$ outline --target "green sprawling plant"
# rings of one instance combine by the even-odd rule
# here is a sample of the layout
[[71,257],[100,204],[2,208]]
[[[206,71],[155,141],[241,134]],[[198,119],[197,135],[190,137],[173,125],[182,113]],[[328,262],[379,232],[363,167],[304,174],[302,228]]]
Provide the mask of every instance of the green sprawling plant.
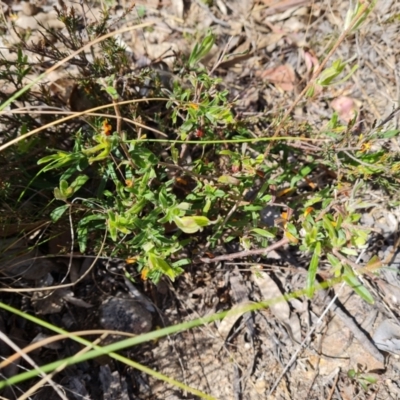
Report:
[[[54,114],[46,116],[47,130],[39,136],[31,136],[3,152],[4,165],[10,176],[16,173],[13,164],[21,167],[18,176],[19,191],[8,181],[2,187],[3,202],[16,197],[20,203],[34,194],[37,214],[61,225],[71,222],[80,251],[96,253],[101,249],[104,255],[127,259],[145,277],[157,282],[163,274],[174,280],[191,260],[180,256],[180,250],[207,243],[212,248],[220,242],[238,242],[246,249],[262,248],[283,237],[310,257],[307,287],[310,297],[320,264],[327,263],[333,276],[341,276],[368,301],[373,300],[359,282],[347,257],[356,254],[367,242],[368,232],[359,227],[357,209],[370,207],[351,196],[339,204],[335,196],[343,186],[356,184],[360,190],[371,182],[378,182],[388,190],[396,190],[399,172],[398,156],[380,149],[373,151],[373,144],[381,139],[397,135],[398,131],[375,130],[369,135],[354,135],[352,131],[357,117],[346,126],[341,126],[336,115],[319,135],[323,140],[320,152],[306,153],[290,144],[284,133],[290,130],[297,139],[312,140],[315,133],[309,125],[295,126],[289,121],[282,122],[261,117],[256,122],[237,118],[229,93],[220,79],[210,74],[200,63],[216,41],[211,31],[196,45],[188,57],[177,61],[170,73],[159,64],[131,72],[126,52],[112,36],[98,42],[98,36],[108,34],[108,15],[104,12],[103,21],[87,28],[89,40],[97,39],[102,56],[89,61],[84,53],[75,53],[87,44],[77,32],[78,17],[64,6],[58,13],[67,28],[70,37],[63,52],[39,42],[28,49],[58,61],[64,56],[81,71],[68,103],[82,118],[71,119],[59,130],[60,117]],[[22,86],[23,79],[30,70],[23,49],[19,49],[17,62],[3,70],[1,77],[13,83],[20,100],[32,103],[40,96],[48,105],[57,102],[44,84],[39,93]],[[19,135],[40,128],[40,121],[31,114],[12,114],[2,121],[9,127],[3,141],[15,140]],[[324,86],[340,83],[346,64],[338,60],[315,77],[315,85]],[[321,188],[312,182],[323,166],[328,171],[340,171]],[[259,214],[269,204],[282,221],[263,221]],[[255,123],[262,132],[254,139],[251,131]],[[47,202],[40,202],[38,192],[45,193]],[[103,246],[100,233],[107,232],[107,240]],[[358,8],[353,12],[359,20],[362,16]],[[47,198],[50,187],[54,198]],[[350,154],[346,148],[358,149]],[[47,32],[61,40],[57,33]],[[101,112],[91,113],[91,107]]]
[[[20,46],[16,62],[0,60],[0,79],[12,85],[12,95],[0,92],[0,122],[5,129],[1,132],[2,144],[13,143],[0,153],[0,163],[4,177],[0,186],[0,199],[5,206],[1,222],[4,236],[22,232],[10,232],[13,224],[27,229],[49,219],[55,224],[53,234],[71,224],[80,252],[121,258],[134,265],[143,278],[156,282],[164,275],[174,280],[193,259],[201,246],[211,251],[220,243],[236,243],[248,251],[266,248],[279,240],[296,247],[308,264],[306,288],[279,301],[305,295],[312,297],[316,290],[332,285],[316,285],[317,274],[324,268],[333,283],[344,281],[366,301],[373,302],[373,298],[357,276],[362,273],[351,259],[366,245],[370,232],[360,225],[361,211],[373,206],[361,200],[368,185],[379,185],[392,195],[392,205],[399,203],[400,160],[398,155],[379,146],[379,141],[399,135],[399,131],[378,128],[362,135],[355,132],[356,118],[343,126],[335,113],[327,126],[316,130],[308,124],[298,125],[283,116],[267,117],[263,115],[251,120],[237,116],[229,90],[200,63],[215,43],[213,32],[208,32],[187,58],[178,60],[170,72],[156,65],[131,72],[127,53],[108,31],[109,16],[105,12],[102,21],[87,28],[88,40],[97,40],[102,57],[89,58],[78,50],[88,45],[76,29],[80,23],[75,14],[64,7],[58,12],[68,31],[68,38],[52,31],[46,32],[66,44],[63,52],[47,43]],[[14,107],[42,103],[62,109],[65,105],[44,84],[38,89],[23,83],[32,68],[25,55],[26,50],[47,57],[57,63],[65,58],[80,71],[68,104],[76,114],[62,119],[58,113],[40,115],[13,111]],[[317,75],[303,94],[311,95],[329,85],[338,84],[349,78],[356,68],[353,64],[344,78],[347,63],[337,60]],[[370,12],[375,2],[368,6],[358,2],[350,12],[346,28],[352,33]],[[130,341],[131,345],[204,323],[204,319]],[[87,359],[124,348],[127,343],[102,349],[96,346],[86,355]],[[372,383],[367,376],[353,371],[350,377],[365,387]],[[305,151],[297,142],[313,141],[320,146],[316,151]],[[262,219],[260,215],[267,207],[274,217]],[[189,259],[182,256],[181,249],[191,250]],[[53,371],[60,364],[52,364],[44,370]],[[223,317],[218,315],[206,319],[210,321]],[[317,177],[325,173],[323,184]],[[254,310],[267,304],[252,305]],[[41,74],[34,84],[44,78],[45,74]],[[38,135],[31,134],[41,129],[46,128]],[[3,387],[11,382],[0,382]]]

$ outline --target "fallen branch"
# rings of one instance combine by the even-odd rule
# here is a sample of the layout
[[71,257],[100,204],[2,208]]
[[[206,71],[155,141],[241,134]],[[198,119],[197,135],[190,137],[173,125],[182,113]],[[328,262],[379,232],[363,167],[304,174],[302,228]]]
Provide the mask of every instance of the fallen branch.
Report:
[[216,262],[236,259],[254,255],[262,255],[268,253],[285,245],[290,243],[288,239],[285,237],[266,248],[261,249],[249,250],[223,255],[212,258],[208,258],[202,257],[199,258],[199,262],[208,263],[212,263]]

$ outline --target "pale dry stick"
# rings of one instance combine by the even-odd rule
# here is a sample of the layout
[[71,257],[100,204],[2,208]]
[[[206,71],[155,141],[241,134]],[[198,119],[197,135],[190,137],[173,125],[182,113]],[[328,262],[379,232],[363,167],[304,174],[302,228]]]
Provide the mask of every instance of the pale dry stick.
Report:
[[338,371],[337,370],[336,376],[331,389],[329,395],[328,394],[327,400],[331,400],[337,384],[339,378],[340,372],[340,368],[339,366]]
[[[351,22],[348,28],[344,30],[337,40],[333,47],[314,73],[313,77],[296,99],[286,112],[280,121],[275,129],[275,132],[272,138],[277,137],[279,133],[280,128],[290,115],[293,111],[297,105],[302,99],[308,91],[315,83],[318,77],[328,62],[339,46],[357,23],[363,18],[365,13],[369,6],[370,5],[365,4],[361,6],[357,16]],[[270,143],[264,153],[264,159],[268,155],[272,144]]]
[[201,262],[206,263],[212,263],[221,261],[232,260],[238,258],[243,258],[248,256],[257,255],[262,255],[284,246],[291,242],[285,237],[266,248],[261,249],[249,250],[223,255],[211,258],[200,257],[197,263]]
[[[52,122],[35,129],[10,141],[0,146],[0,151],[1,151],[17,143],[22,140],[50,127],[60,124],[67,121],[90,113],[94,111],[100,110],[105,108],[109,108],[113,104],[106,104],[108,105],[103,105],[84,111],[76,113]],[[133,121],[134,124],[167,137],[166,134],[153,128],[147,126]],[[150,99],[136,99],[132,100],[129,100],[118,102],[118,105],[130,104],[132,103],[148,101]],[[168,99],[162,98],[154,98],[153,100],[159,100],[168,101]],[[0,115],[5,112],[4,111],[0,111]]]
[[[17,353],[17,358],[20,357],[24,359],[36,369],[40,374],[40,375],[45,377],[47,376],[35,362],[31,357],[26,354],[23,350],[12,341],[1,331],[0,332],[0,339],[3,341]],[[50,379],[49,382],[55,391],[60,397],[60,398],[64,400],[68,400],[60,390],[57,384]]]
[[[16,400],[26,400],[31,394],[35,393],[37,389],[41,388],[45,384],[50,381],[55,375],[63,370],[68,367],[68,363],[64,363],[50,373],[46,375],[34,385],[25,393]],[[90,350],[93,350],[101,340],[108,336],[108,333],[104,333],[101,337],[97,339],[90,345],[87,346],[77,353],[76,353],[74,357],[78,357],[83,354]],[[68,400],[67,398],[62,397],[63,399]]]
[[281,373],[275,381],[273,385],[268,394],[268,397],[271,396],[279,384],[281,380],[296,359],[298,355],[305,345],[307,341],[311,338],[311,336],[316,329],[320,324],[327,313],[334,304],[340,293],[343,289],[346,283],[342,283],[341,287],[332,299],[321,315],[313,326],[308,332],[306,336],[290,359]]
[[[20,350],[25,354],[29,354],[28,353],[47,345],[59,341],[67,339],[73,339],[74,336],[97,335],[102,335],[107,333],[109,335],[117,335],[131,337],[137,336],[134,334],[120,331],[100,330],[90,330],[70,332],[67,334],[58,334],[41,340],[33,343]],[[15,353],[3,360],[0,364],[0,370],[4,368],[15,361],[21,356],[17,353]]]
[[[31,107],[24,107],[7,111],[0,111],[0,115],[2,114],[6,115],[21,114],[27,114],[25,113],[44,115],[46,114],[51,115],[57,114],[66,115],[71,115],[76,117],[76,112],[72,111],[68,111],[54,107],[54,109],[54,111],[46,110],[42,111],[41,108],[53,108],[53,107],[45,107],[41,106],[35,107],[29,106]],[[154,132],[162,136],[168,138],[167,134],[164,133],[154,128],[149,127],[134,120],[121,116],[121,121],[127,122]],[[117,119],[120,117],[112,114],[94,113],[90,112],[86,112],[84,116],[94,116],[106,118]],[[153,98],[149,99],[140,99],[141,101],[156,100],[162,100],[166,101],[169,99],[161,98]],[[133,102],[136,100],[131,100],[128,102]],[[38,111],[32,110],[33,109],[38,109]],[[43,129],[47,127],[47,126],[42,127]],[[111,104],[106,105],[109,107]],[[54,121],[57,123],[59,121]]]
[[229,46],[233,39],[233,36],[230,36],[222,52],[214,64],[214,65],[210,71],[210,75],[211,74],[216,70],[223,60],[224,57],[229,47]]

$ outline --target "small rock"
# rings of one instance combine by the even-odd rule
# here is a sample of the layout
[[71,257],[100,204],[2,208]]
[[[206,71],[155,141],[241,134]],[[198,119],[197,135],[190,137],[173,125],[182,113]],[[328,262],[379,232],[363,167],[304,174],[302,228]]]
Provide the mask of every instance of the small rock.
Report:
[[27,30],[27,29],[34,30],[38,29],[39,26],[37,20],[32,16],[28,16],[21,12],[20,12],[16,21],[15,22],[15,26],[22,29]]
[[279,218],[280,218],[280,212],[279,208],[275,206],[267,205],[260,211],[260,215],[261,223],[267,226],[271,227],[275,226],[275,220]]
[[138,334],[149,332],[152,327],[152,315],[147,309],[136,300],[128,298],[111,297],[102,304],[100,312],[100,323],[104,329],[115,330],[131,333]]
[[27,1],[22,3],[22,11],[25,15],[29,16],[33,16],[37,14],[41,11],[42,11],[41,8],[37,7],[37,5],[30,2],[31,1]]

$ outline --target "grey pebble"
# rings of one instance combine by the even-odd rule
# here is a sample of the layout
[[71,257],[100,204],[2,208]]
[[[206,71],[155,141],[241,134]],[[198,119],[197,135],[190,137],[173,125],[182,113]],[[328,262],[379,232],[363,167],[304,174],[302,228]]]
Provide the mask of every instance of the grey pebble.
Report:
[[103,302],[100,309],[100,323],[104,329],[115,330],[137,334],[145,333],[150,331],[152,327],[152,315],[147,309],[136,300],[128,298],[124,298],[112,297]]

